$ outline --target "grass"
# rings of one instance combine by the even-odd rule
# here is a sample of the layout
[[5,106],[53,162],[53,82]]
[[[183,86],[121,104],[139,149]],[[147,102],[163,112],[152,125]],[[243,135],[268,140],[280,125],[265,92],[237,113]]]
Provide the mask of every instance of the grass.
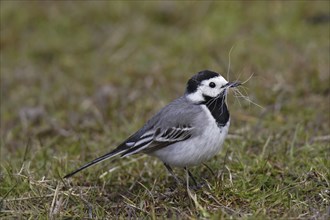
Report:
[[[1,129],[0,218],[5,219],[19,218],[62,219],[70,217],[100,219],[125,218],[240,219],[328,219],[330,214],[330,130],[329,15],[330,5],[328,1],[304,2],[179,2],[49,2],[1,1]],[[61,177],[86,162],[109,151],[136,130],[161,107],[184,92],[185,82],[196,72],[205,69],[215,70],[226,76],[231,47],[229,79],[246,80],[253,73],[253,77],[245,85],[250,99],[264,107],[258,107],[232,95],[228,98],[232,117],[230,134],[221,153],[206,163],[214,171],[213,175],[204,165],[190,169],[206,185],[200,190],[188,190],[184,187],[176,187],[160,162],[154,158],[138,155],[122,160],[108,161],[87,170],[68,180]],[[176,169],[177,175],[186,176],[182,170]]]

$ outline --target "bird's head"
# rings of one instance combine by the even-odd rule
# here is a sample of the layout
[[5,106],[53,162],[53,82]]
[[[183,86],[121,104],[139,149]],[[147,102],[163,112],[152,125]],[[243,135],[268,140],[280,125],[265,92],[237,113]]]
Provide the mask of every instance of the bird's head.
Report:
[[189,100],[195,103],[203,103],[210,99],[220,98],[221,97],[225,97],[229,88],[240,86],[240,82],[229,82],[223,77],[219,74],[208,70],[204,70],[197,73],[188,81],[185,95],[186,95]]

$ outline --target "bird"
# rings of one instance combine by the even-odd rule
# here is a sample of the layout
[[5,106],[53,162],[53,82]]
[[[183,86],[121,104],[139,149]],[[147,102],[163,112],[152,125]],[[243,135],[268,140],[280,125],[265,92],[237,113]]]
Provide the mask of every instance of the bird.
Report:
[[63,177],[68,178],[85,169],[106,160],[117,156],[126,157],[136,154],[141,153],[156,157],[162,161],[166,168],[176,181],[181,182],[174,174],[172,167],[180,167],[185,169],[196,185],[196,181],[188,169],[188,167],[196,166],[208,160],[220,151],[227,135],[230,124],[230,116],[226,101],[226,98],[229,90],[242,84],[236,81],[232,82],[228,82],[225,78],[218,73],[210,70],[204,70],[195,74],[188,80],[184,94],[164,107],[149,120],[140,129],[130,136],[116,148],[102,156],[95,159]]

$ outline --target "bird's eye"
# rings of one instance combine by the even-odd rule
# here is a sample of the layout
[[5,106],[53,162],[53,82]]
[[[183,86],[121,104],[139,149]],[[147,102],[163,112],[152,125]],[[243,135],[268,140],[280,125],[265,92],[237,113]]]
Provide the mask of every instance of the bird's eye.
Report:
[[210,82],[209,85],[209,87],[213,88],[217,86],[216,85],[214,82]]

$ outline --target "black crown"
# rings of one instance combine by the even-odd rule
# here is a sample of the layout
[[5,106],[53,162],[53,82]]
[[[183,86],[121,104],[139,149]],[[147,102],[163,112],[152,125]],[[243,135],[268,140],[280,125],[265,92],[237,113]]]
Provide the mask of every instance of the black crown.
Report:
[[215,72],[208,70],[205,70],[201,71],[196,74],[189,80],[187,84],[186,93],[191,93],[195,92],[202,81],[205,80],[219,76],[219,74]]

